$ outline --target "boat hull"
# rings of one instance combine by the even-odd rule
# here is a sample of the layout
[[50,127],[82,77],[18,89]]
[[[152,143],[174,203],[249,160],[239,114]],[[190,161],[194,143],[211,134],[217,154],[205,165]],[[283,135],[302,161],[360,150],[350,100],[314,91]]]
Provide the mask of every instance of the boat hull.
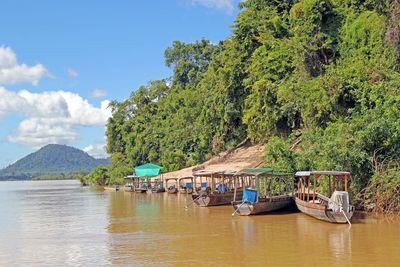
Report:
[[[203,207],[212,206],[229,205],[232,203],[234,196],[234,192],[227,192],[223,193],[215,193],[211,194],[204,193],[196,194],[192,194],[192,198],[197,206]],[[241,192],[237,192],[237,197],[241,198],[243,193]]]
[[168,193],[171,194],[176,194],[178,192],[177,188],[170,188],[169,190],[168,188]]
[[[301,212],[306,214],[317,219],[333,223],[347,223],[346,217],[344,216],[343,212],[335,212],[331,210],[327,209],[327,206],[301,200],[297,196],[295,200],[297,208],[301,211]],[[355,210],[354,206],[350,206],[350,212],[345,212],[346,215],[349,220],[351,220]]]
[[160,193],[165,192],[165,188],[157,188],[155,189],[148,190],[151,192],[154,193]]
[[293,196],[289,195],[283,196],[274,196],[269,198],[261,199],[257,202],[251,203],[248,202],[244,203],[242,201],[238,201],[232,202],[233,207],[237,214],[244,216],[252,215],[261,214],[269,212],[274,211],[291,208],[295,207],[295,202]]
[[181,188],[180,190],[179,188],[179,193],[184,194],[192,194],[193,193],[193,189],[191,188],[186,188],[188,189]]

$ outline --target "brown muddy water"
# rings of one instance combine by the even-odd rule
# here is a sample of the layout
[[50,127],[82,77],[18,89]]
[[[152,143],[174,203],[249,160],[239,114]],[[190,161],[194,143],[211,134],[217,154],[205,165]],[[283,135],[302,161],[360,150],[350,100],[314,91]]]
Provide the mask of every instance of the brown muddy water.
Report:
[[113,265],[136,266],[146,265],[165,266],[202,266],[206,265],[227,266],[400,266],[400,223],[398,218],[358,215],[354,220],[351,228],[347,225],[338,225],[322,222],[297,212],[291,212],[245,217],[236,216],[231,218],[233,210],[231,206],[201,208],[193,206],[186,210],[186,195],[168,195],[167,193],[145,194],[100,191],[93,188],[81,187],[77,181],[29,181],[25,182],[0,182],[0,266],[108,266]]

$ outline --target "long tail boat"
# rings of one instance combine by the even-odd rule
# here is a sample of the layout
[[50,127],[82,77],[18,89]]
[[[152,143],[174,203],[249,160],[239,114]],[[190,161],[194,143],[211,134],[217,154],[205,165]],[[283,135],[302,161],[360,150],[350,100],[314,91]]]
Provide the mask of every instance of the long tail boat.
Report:
[[124,178],[124,191],[127,192],[134,192],[134,180],[136,176],[134,175],[129,175],[125,177]]
[[151,191],[153,193],[159,193],[164,192],[166,191],[164,186],[163,183],[162,178],[156,178],[155,180],[150,182],[151,184],[151,185],[148,190],[149,191]]
[[[165,183],[167,187],[167,192],[170,194],[174,194],[178,193],[178,182],[179,178],[166,178],[165,181]],[[171,180],[175,181],[173,185],[172,183],[169,187],[168,185],[168,181],[172,181]]]
[[[297,208],[302,212],[308,215],[321,220],[334,223],[347,223],[351,224],[350,222],[355,210],[354,206],[350,205],[347,189],[347,181],[351,174],[349,172],[339,171],[303,171],[295,173],[295,176],[299,178],[298,187],[298,192],[295,200]],[[328,178],[329,194],[330,198],[316,191],[319,184],[319,180],[321,176]],[[311,193],[310,191],[311,183],[312,183]]]
[[[197,205],[202,207],[222,205],[230,205],[233,199],[234,195],[234,190],[233,177],[236,172],[234,171],[219,171],[215,172],[211,171],[201,171],[203,172],[193,173],[194,181],[194,191],[192,195],[193,202]],[[200,187],[197,187],[197,179],[200,179]],[[237,195],[241,194],[238,190]]]
[[179,189],[178,189],[180,193],[187,194],[192,194],[193,192],[193,177],[181,177],[183,178],[179,178],[178,181]]
[[[258,169],[244,169],[235,174],[235,194],[232,203],[234,210],[233,216],[236,213],[240,215],[251,215],[260,214],[287,208],[295,208],[294,195],[294,175],[287,173],[274,173],[272,169],[256,168]],[[244,188],[244,192],[241,199],[236,193],[240,188]]]
[[148,184],[148,183],[145,178],[142,178],[138,176],[134,175],[129,175],[125,177],[124,178],[124,191],[127,192],[132,192],[143,193],[147,192]]

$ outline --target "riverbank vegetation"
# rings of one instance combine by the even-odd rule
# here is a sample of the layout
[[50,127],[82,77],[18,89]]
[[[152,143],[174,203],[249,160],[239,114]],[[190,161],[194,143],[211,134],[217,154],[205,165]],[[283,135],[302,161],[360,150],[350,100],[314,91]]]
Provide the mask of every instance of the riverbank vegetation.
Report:
[[164,171],[171,171],[200,163],[223,150],[233,147],[245,139],[266,144],[266,164],[276,169],[288,171],[303,170],[346,170],[352,173],[350,190],[359,207],[369,210],[382,211],[399,210],[400,164],[400,6],[397,1],[361,0],[250,0],[239,3],[241,11],[236,18],[230,38],[215,44],[204,39],[194,43],[174,42],[165,52],[165,64],[173,69],[173,76],[160,80],[154,80],[132,92],[129,98],[122,102],[112,101],[111,106],[113,113],[107,124],[107,150],[111,155],[111,167],[107,170],[109,181],[117,181],[134,166],[148,162],[164,166]]

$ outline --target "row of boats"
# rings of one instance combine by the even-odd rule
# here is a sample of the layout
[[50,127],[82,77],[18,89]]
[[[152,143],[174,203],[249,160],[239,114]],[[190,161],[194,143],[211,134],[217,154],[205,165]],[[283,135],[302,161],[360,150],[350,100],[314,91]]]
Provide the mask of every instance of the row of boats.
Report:
[[[347,189],[350,173],[342,171],[302,171],[294,174],[275,172],[271,169],[258,168],[254,169],[243,169],[239,172],[233,171],[202,171],[194,173],[190,177],[158,179],[153,180],[133,175],[125,177],[125,191],[140,192],[167,192],[171,194],[191,194],[191,201],[186,207],[192,204],[202,207],[225,205],[232,205],[234,211],[232,216],[236,214],[244,216],[248,215],[263,214],[273,211],[297,208],[302,212],[315,218],[332,223],[350,223],[355,210],[354,206],[350,205]],[[163,180],[167,186],[167,190],[164,189]]]

